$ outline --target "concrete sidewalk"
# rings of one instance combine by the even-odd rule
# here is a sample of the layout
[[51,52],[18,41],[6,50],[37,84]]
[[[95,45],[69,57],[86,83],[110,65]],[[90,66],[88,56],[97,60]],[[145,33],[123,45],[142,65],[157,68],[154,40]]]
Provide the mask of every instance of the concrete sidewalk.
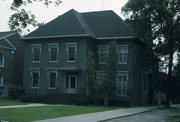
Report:
[[73,116],[70,116],[58,118],[43,120],[35,121],[32,122],[96,122],[110,119],[120,117],[131,115],[144,112],[149,111],[153,109],[155,109],[159,107],[160,106],[141,106],[139,107],[123,108],[117,110],[113,110],[101,112],[93,113],[89,114],[85,114]]
[[[0,106],[0,109],[9,108],[18,108],[27,107],[31,107],[44,106],[53,106],[50,104],[41,104],[31,103],[33,104],[22,105],[18,105],[4,106]],[[64,106],[66,105],[62,105],[60,106]],[[59,106],[59,105],[58,104],[58,106]]]

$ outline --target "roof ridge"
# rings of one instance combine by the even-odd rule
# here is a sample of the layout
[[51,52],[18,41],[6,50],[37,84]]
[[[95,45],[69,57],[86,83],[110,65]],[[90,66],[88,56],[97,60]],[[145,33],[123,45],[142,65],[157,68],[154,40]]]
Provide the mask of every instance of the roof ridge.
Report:
[[86,33],[92,35],[90,36],[95,37],[95,35],[86,22],[82,16],[81,13],[77,12],[76,10],[72,9],[72,10],[76,17],[83,29]]

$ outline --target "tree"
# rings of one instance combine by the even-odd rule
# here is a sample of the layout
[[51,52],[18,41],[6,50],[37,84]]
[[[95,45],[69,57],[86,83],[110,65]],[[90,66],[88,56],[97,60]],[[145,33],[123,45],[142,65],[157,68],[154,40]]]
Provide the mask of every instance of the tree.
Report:
[[[179,43],[180,26],[180,1],[178,0],[129,0],[126,4],[122,9],[123,12],[129,21],[136,22],[138,21],[137,25],[142,26],[139,24],[143,23],[143,28],[147,28],[150,30],[145,34],[148,34],[148,32],[153,32],[149,34],[151,38],[152,35],[152,40],[156,40],[154,41],[156,44],[156,48],[160,49],[162,51],[158,52],[158,55],[168,55],[168,76],[167,85],[168,83],[170,87],[173,82],[172,81],[172,69],[173,55],[176,50],[175,44]],[[166,106],[170,106],[170,102],[171,96],[170,92],[171,88],[169,87],[167,90],[166,95],[167,99],[166,104]],[[138,28],[138,26],[135,27]]]
[[[10,9],[15,13],[10,16],[8,24],[11,30],[17,31],[20,32],[24,29],[28,27],[28,25],[35,26],[37,25],[37,21],[35,19],[35,15],[31,13],[31,12],[24,9],[22,8],[34,2],[43,2],[47,7],[50,4],[55,4],[53,5],[57,6],[63,1],[59,0],[14,0],[14,1],[11,5]],[[27,29],[28,31],[30,30],[28,29]]]
[[87,81],[87,87],[88,93],[90,97],[95,98],[97,93],[97,88],[98,90],[97,86],[98,88],[96,77],[96,66],[94,58],[94,53],[90,50],[88,50],[86,62],[85,60],[85,64],[86,77]]
[[101,92],[103,96],[104,100],[104,105],[107,106],[108,106],[108,101],[110,96],[115,95],[116,91],[116,84],[117,68],[117,46],[115,41],[113,41],[113,42],[109,44],[109,50],[108,61],[105,68],[107,72],[107,77],[104,78],[104,82],[101,84],[100,89]]

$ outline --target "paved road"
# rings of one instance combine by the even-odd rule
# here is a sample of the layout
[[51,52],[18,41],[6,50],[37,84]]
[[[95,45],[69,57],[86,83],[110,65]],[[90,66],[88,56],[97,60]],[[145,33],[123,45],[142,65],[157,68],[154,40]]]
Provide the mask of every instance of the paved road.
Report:
[[180,106],[179,108],[175,108],[167,109],[163,108],[154,110],[152,110],[148,112],[143,113],[130,116],[119,118],[103,121],[104,122],[170,122],[169,118],[170,119],[176,117],[176,118],[180,118]]

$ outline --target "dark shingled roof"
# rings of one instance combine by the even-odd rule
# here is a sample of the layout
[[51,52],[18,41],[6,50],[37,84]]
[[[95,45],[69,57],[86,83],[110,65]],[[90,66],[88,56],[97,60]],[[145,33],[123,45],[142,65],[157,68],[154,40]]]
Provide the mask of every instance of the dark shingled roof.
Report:
[[112,11],[102,11],[92,12],[80,13],[72,9],[72,10],[69,11],[53,20],[41,27],[40,27],[31,33],[21,39],[34,39],[43,38],[66,37],[70,37],[87,36],[99,39],[104,38],[124,37],[125,38],[135,37],[135,35],[133,32],[124,22],[117,14]]
[[8,36],[15,34],[13,31],[8,31],[6,32],[0,32],[0,39],[5,38]]

